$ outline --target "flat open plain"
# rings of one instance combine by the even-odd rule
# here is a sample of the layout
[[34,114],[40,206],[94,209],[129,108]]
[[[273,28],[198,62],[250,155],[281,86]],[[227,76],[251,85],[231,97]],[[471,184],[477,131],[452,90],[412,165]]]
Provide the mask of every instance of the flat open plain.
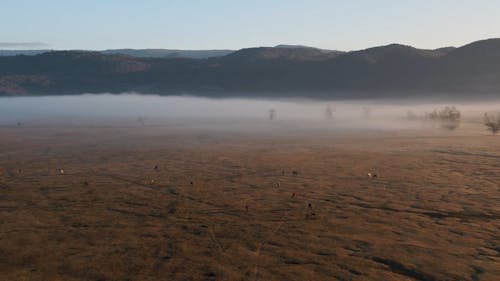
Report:
[[[480,125],[465,124],[453,132],[432,129],[395,131],[357,130],[294,130],[293,125],[282,125],[288,129],[226,130],[200,126],[190,129],[180,125],[134,126],[5,126],[0,128],[0,280],[145,280],[496,280],[500,280],[500,137],[489,136]],[[368,178],[368,172],[377,174],[378,178]]]

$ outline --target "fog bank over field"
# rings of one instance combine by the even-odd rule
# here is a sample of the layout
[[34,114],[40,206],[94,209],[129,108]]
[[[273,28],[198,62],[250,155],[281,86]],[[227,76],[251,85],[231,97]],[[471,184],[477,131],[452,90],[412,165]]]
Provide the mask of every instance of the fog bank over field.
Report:
[[[462,112],[462,120],[478,122],[485,112],[500,112],[500,102],[465,102],[441,101],[437,102],[390,100],[369,100],[357,101],[339,100],[335,101],[298,99],[243,99],[239,98],[217,99],[183,96],[166,96],[127,94],[116,95],[106,94],[91,95],[0,98],[0,126],[8,126],[46,124],[107,125],[118,123],[128,126],[160,126],[174,122],[181,124],[209,124],[230,128],[232,123],[236,129],[247,130],[253,125],[271,124],[275,127],[279,125],[292,125],[305,128],[334,128],[409,129],[423,127],[419,122],[407,122],[412,115],[417,120],[423,119],[426,113],[447,106],[455,106]],[[270,120],[270,110],[274,110],[274,120]]]

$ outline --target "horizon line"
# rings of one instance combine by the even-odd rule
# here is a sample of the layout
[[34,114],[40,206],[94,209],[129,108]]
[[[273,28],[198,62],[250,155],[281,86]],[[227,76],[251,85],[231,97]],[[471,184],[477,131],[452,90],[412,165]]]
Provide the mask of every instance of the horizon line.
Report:
[[246,49],[257,48],[276,48],[280,46],[288,46],[300,48],[311,48],[330,51],[350,52],[357,51],[365,50],[373,48],[390,46],[391,45],[397,45],[410,47],[421,50],[436,50],[444,48],[459,48],[473,43],[491,40],[500,39],[500,37],[492,37],[483,39],[475,40],[460,46],[447,45],[436,48],[419,48],[412,45],[405,44],[396,42],[373,46],[360,49],[343,50],[337,49],[330,49],[312,46],[301,44],[291,44],[281,43],[273,46],[267,45],[260,45],[240,48],[238,49],[218,48],[196,49],[187,48],[187,49],[178,48],[158,47],[131,48],[127,47],[114,48],[98,49],[66,49],[62,48],[34,49],[5,49],[0,46],[0,51],[81,51],[100,52],[112,50],[161,50],[184,51],[237,51]]

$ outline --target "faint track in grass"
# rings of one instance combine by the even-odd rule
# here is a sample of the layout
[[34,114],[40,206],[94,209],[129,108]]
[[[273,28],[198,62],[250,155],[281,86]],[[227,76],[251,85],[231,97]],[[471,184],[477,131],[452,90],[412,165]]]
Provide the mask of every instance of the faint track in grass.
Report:
[[452,155],[457,156],[463,156],[482,157],[489,158],[500,159],[500,155],[496,155],[481,153],[472,153],[463,151],[449,150],[431,150],[431,152],[436,153]]
[[415,268],[412,268],[408,267],[401,263],[394,260],[384,258],[376,257],[372,257],[371,259],[376,262],[382,264],[386,265],[392,272],[405,276],[418,280],[423,281],[433,281],[438,280],[433,276],[431,275],[421,271]]
[[403,210],[387,207],[378,207],[363,203],[350,203],[350,205],[357,206],[363,208],[372,209],[376,209],[384,211],[400,213],[407,213],[426,216],[432,218],[439,218],[437,219],[446,218],[456,218],[464,220],[467,219],[475,219],[492,220],[496,220],[500,219],[500,214],[495,213],[489,214],[473,212],[440,212],[431,210],[431,211],[420,212],[411,210]]

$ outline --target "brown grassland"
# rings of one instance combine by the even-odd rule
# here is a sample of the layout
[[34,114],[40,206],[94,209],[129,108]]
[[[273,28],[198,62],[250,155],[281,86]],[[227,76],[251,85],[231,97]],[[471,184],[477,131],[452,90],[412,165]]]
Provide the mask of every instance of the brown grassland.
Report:
[[[180,126],[50,127],[0,127],[0,280],[277,280],[500,280],[500,137],[489,136],[479,124],[464,124],[453,133],[434,129],[395,131],[292,132],[259,133],[202,129],[187,130]],[[368,178],[367,172],[377,174],[377,178]]]

